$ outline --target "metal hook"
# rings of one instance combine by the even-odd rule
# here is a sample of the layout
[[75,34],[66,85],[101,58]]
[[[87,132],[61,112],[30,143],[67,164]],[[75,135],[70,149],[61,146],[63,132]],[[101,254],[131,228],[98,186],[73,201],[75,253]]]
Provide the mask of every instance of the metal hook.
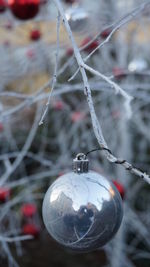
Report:
[[78,153],[76,157],[77,160],[85,160],[86,159],[86,155],[83,153]]

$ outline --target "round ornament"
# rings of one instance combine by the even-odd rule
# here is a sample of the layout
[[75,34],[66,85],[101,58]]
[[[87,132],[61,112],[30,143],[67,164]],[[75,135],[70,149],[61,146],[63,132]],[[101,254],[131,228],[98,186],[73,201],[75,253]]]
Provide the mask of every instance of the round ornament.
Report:
[[88,26],[89,17],[89,13],[84,9],[82,7],[74,6],[70,8],[66,11],[66,17],[68,21],[72,31],[77,32],[79,32],[85,30]]
[[40,0],[8,0],[8,4],[9,6],[11,11],[15,17],[21,20],[26,20],[34,18],[38,13],[39,11]]
[[65,247],[76,252],[88,252],[99,248],[107,243],[115,234],[119,228],[122,220],[123,214],[122,201],[119,193],[115,186],[103,176],[93,171],[88,170],[89,161],[83,153],[77,155],[77,156],[73,163],[73,172],[65,174],[60,177],[51,185],[46,194],[43,203],[43,219],[46,227],[51,236],[59,243]]

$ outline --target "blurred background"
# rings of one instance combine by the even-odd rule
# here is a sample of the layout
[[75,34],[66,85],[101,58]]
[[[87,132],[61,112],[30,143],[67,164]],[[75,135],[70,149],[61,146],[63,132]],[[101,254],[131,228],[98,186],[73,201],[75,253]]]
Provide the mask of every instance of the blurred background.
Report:
[[[72,167],[72,159],[80,152],[87,152],[99,146],[93,131],[89,109],[83,90],[83,82],[80,73],[74,74],[78,68],[71,43],[60,18],[60,29],[57,20],[58,12],[53,0],[0,0],[0,266],[21,267],[75,266],[80,267],[90,266],[95,267],[101,266],[118,267],[150,267],[150,187],[140,178],[132,174],[121,166],[109,163],[101,151],[89,155],[90,168],[106,177],[114,183],[123,199],[124,213],[123,221],[119,231],[112,241],[102,248],[90,253],[76,254],[60,247],[50,236],[44,226],[41,213],[44,195],[50,184],[63,174],[70,171]],[[88,65],[103,74],[122,88],[127,93],[133,97],[131,104],[132,114],[129,119],[124,103],[124,99],[120,94],[115,94],[114,89],[106,80],[87,72],[96,113],[102,126],[104,136],[111,150],[117,157],[125,159],[144,172],[150,173],[150,36],[150,1],[130,0],[92,0],[60,0],[74,37],[82,55]],[[44,112],[51,91],[51,96],[49,108],[43,120],[43,124],[39,125]],[[53,83],[57,68],[57,82]],[[95,52],[87,59],[88,54]]]

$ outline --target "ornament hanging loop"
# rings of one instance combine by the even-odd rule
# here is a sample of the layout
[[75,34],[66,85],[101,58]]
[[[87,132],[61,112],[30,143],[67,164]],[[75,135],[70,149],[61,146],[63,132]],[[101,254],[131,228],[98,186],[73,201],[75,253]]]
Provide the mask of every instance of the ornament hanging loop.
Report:
[[85,160],[86,159],[86,155],[83,153],[79,153],[78,155],[77,153],[76,159],[79,160]]
[[89,161],[84,153],[79,153],[73,161],[73,170],[74,172],[79,174],[82,173],[87,173],[89,169]]

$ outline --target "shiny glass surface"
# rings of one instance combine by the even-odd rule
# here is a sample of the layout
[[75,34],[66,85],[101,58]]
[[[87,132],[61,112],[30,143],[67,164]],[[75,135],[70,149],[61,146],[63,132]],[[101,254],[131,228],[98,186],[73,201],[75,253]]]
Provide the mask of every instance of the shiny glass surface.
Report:
[[46,194],[43,203],[43,219],[46,227],[51,236],[62,245],[78,252],[85,252],[97,249],[107,243],[112,238],[119,228],[121,223],[123,214],[122,201],[119,193],[113,184],[101,175],[90,170],[88,173],[76,174],[78,173],[71,172],[64,175],[59,178],[51,185]]

